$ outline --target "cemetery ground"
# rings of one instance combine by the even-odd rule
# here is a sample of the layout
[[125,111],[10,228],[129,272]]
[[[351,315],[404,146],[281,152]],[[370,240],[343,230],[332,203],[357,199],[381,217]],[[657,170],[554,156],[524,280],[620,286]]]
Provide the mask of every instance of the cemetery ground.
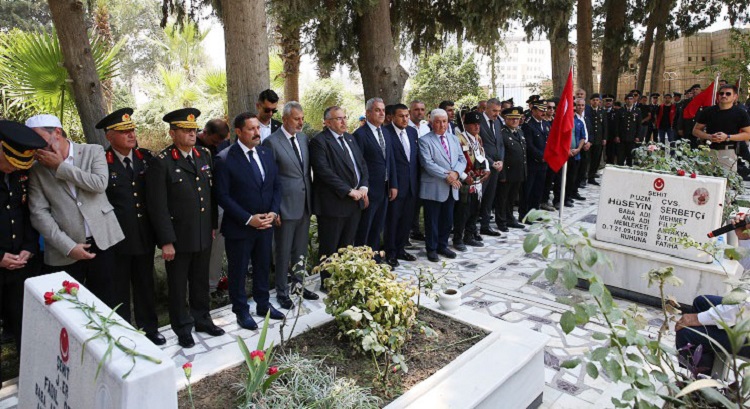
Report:
[[[462,307],[548,335],[550,339],[544,351],[544,376],[545,384],[542,408],[582,408],[611,407],[611,396],[619,396],[625,386],[612,383],[602,374],[596,379],[590,378],[582,365],[572,369],[561,368],[561,364],[603,344],[592,337],[595,332],[607,333],[606,328],[595,321],[576,328],[566,336],[559,325],[561,314],[570,308],[558,301],[558,297],[569,296],[582,300],[589,298],[588,292],[577,289],[569,291],[558,284],[552,285],[542,279],[528,283],[529,277],[548,263],[538,254],[525,255],[522,246],[526,231],[515,229],[500,239],[484,237],[485,248],[472,248],[442,265],[428,262],[421,242],[415,242],[421,247],[408,250],[420,256],[416,262],[404,262],[394,271],[401,279],[413,280],[418,266],[430,267],[438,274],[445,269],[450,269],[463,294]],[[236,336],[242,337],[251,349],[257,342],[259,331],[249,331],[239,327],[229,305],[212,311],[214,322],[228,333],[219,337],[210,337],[200,333],[194,333],[196,347],[184,349],[177,345],[177,338],[167,325],[160,329],[167,339],[163,349],[174,361],[176,371],[181,374],[183,363],[192,362],[194,391],[200,390],[200,380],[239,364],[241,357],[229,363],[226,356],[237,355]],[[580,191],[588,200],[565,210],[565,225],[572,228],[583,227],[591,229],[595,226],[599,187],[590,186]],[[662,323],[661,310],[641,305],[640,310],[648,322],[643,334],[655,337]],[[17,407],[16,380],[8,380],[0,392],[0,409]],[[306,320],[313,312],[326,308],[322,300],[302,302],[298,326],[306,328]],[[231,370],[227,376],[207,389],[231,389],[236,380],[231,381]],[[317,290],[319,284],[316,277],[308,277],[307,288]],[[279,334],[279,321],[272,321],[268,332]],[[185,377],[178,375],[178,386],[183,389],[186,384]],[[631,301],[617,300],[623,308],[634,305]],[[665,344],[673,344],[673,333],[664,338]],[[251,300],[250,310],[254,313],[255,305]],[[224,407],[232,407],[226,401]],[[261,318],[256,316],[256,321],[261,322]]]

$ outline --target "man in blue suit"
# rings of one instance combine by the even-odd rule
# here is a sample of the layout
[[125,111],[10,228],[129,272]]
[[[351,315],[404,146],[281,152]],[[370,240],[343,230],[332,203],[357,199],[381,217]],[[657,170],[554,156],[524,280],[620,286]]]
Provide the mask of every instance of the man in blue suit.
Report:
[[523,196],[519,206],[519,219],[522,220],[531,209],[540,209],[542,198],[544,193],[547,170],[547,165],[543,157],[550,128],[548,123],[544,119],[544,115],[546,111],[547,102],[543,100],[536,100],[531,103],[530,119],[522,126],[522,130],[527,142],[527,176],[523,191]]
[[[355,245],[360,246],[367,245],[377,252],[380,248],[381,235],[383,231],[388,202],[394,200],[398,194],[398,177],[395,168],[394,152],[392,140],[386,136],[382,126],[385,118],[385,106],[381,98],[370,98],[366,104],[366,123],[355,131],[353,136],[366,162],[369,176],[369,186],[368,194],[369,206],[363,211],[355,237]],[[375,255],[376,261],[382,262],[380,255]]]
[[384,128],[386,135],[390,138],[395,160],[395,173],[399,175],[399,188],[397,197],[388,206],[384,236],[386,262],[394,268],[399,265],[398,259],[409,261],[415,261],[416,257],[406,252],[405,249],[414,216],[414,210],[419,192],[419,154],[418,131],[409,125],[409,108],[403,104],[398,104],[393,107],[395,112],[392,118],[392,123]]
[[272,150],[259,145],[261,141],[259,121],[255,115],[248,113],[241,113],[234,120],[234,126],[237,137],[237,142],[217,155],[215,180],[218,203],[225,211],[221,229],[224,236],[228,263],[229,293],[233,311],[236,315],[240,327],[253,330],[258,328],[250,314],[245,289],[245,279],[248,269],[248,263],[252,260],[253,272],[253,297],[257,305],[256,309],[257,315],[264,316],[270,312],[270,319],[281,319],[285,316],[269,304],[269,280],[273,233],[273,225],[277,221],[281,199],[281,185],[276,164]]
[[448,116],[445,110],[436,109],[431,112],[430,116],[432,131],[419,139],[419,146],[422,171],[420,189],[420,197],[423,201],[425,216],[426,247],[428,259],[433,262],[439,262],[438,253],[448,258],[455,258],[457,254],[448,248],[448,240],[453,224],[453,209],[455,201],[459,199],[459,190],[462,180],[466,179],[467,175],[464,171],[466,166],[466,160],[461,150],[459,142],[455,136],[448,132]]

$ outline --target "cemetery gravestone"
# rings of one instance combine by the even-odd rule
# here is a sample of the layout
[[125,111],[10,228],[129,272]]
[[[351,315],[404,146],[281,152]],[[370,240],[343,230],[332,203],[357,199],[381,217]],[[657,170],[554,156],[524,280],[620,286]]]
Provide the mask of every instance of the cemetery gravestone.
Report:
[[[132,357],[115,348],[104,362],[97,378],[97,369],[109,345],[101,338],[86,343],[85,350],[83,345],[96,331],[86,328],[89,319],[69,301],[58,301],[46,306],[43,293],[60,289],[64,280],[75,281],[67,273],[59,272],[26,280],[23,314],[23,330],[19,384],[19,408],[56,409],[79,408],[103,409],[107,408],[168,409],[177,407],[177,396],[174,363],[162,350],[153,344],[144,336],[129,329],[116,326],[110,328],[112,335],[128,347],[148,356],[161,360],[160,365],[136,356],[134,368]],[[78,295],[80,301],[89,304],[94,303],[101,315],[107,316],[112,310],[81,285]],[[127,378],[122,376],[132,369]]]
[[701,243],[708,241],[707,233],[721,226],[726,187],[726,180],[722,178],[701,176],[696,177],[661,174],[620,168],[606,167],[603,174],[596,229],[596,239],[602,241],[670,255],[689,260],[708,263],[713,262],[709,255],[695,248],[685,248],[678,241],[683,237],[689,237]]

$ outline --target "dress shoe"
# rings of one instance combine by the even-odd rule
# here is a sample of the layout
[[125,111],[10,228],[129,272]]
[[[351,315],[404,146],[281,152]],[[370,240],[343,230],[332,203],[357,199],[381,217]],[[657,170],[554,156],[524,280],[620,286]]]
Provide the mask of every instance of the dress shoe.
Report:
[[393,257],[391,258],[387,258],[386,260],[387,264],[394,268],[398,267],[400,265],[397,259],[398,258]]
[[246,314],[240,315],[238,313],[237,318],[237,322],[240,327],[245,329],[252,330],[257,330],[258,326],[254,319],[248,314],[244,315]]
[[553,212],[557,209],[555,207],[547,203],[545,203],[540,205],[540,209]]
[[571,198],[577,200],[581,201],[585,201],[586,199],[586,198],[577,193],[573,195],[571,195]]
[[404,251],[397,255],[397,259],[403,260],[406,261],[415,261],[418,259],[413,255]]
[[144,334],[151,342],[158,346],[163,345],[167,342],[165,338],[162,334],[157,331],[153,332]]
[[413,245],[407,238],[407,241],[406,241],[404,246],[407,247],[413,247]]
[[191,348],[195,346],[195,343],[193,338],[191,334],[186,334],[188,335],[182,335],[178,336],[178,344],[183,348],[187,349]]
[[280,307],[286,309],[290,309],[294,308],[294,304],[292,300],[288,297],[277,297],[277,301]]
[[427,257],[429,261],[434,262],[439,262],[440,260],[438,255],[437,252],[432,251],[428,251],[427,253]]
[[499,230],[502,232],[506,233],[510,231],[509,230],[508,227],[504,226],[499,226],[498,229]]
[[583,181],[579,183],[579,185],[581,188],[585,188],[587,186],[587,182],[585,181]]
[[464,239],[464,243],[469,246],[476,247],[483,247],[483,243],[479,241],[472,237],[469,237]]
[[457,254],[451,250],[447,248],[443,248],[445,249],[440,249],[436,252],[441,255],[442,255],[447,258],[453,259],[456,258]]
[[196,326],[195,328],[196,332],[201,332],[206,333],[212,336],[218,336],[222,335],[226,332],[221,328],[212,323],[210,325],[202,326]]
[[500,233],[490,228],[484,228],[480,229],[480,234],[495,237],[497,237],[501,235]]
[[305,288],[303,288],[302,297],[306,300],[317,300],[319,299],[319,295]]
[[457,250],[458,251],[464,252],[468,250],[466,244],[465,246],[464,242],[458,242],[454,241],[453,244],[453,248]]
[[511,228],[524,229],[526,226],[520,223],[516,222],[511,222],[513,223],[508,223],[507,226]]
[[599,186],[600,186],[600,183],[594,179],[589,179],[588,183],[592,185]]
[[285,316],[284,314],[274,308],[273,306],[269,305],[267,309],[263,309],[257,308],[256,311],[259,316],[264,317],[265,317],[268,312],[270,311],[269,315],[270,319],[280,320],[284,318]]
[[418,241],[424,241],[425,239],[425,235],[421,232],[417,231],[413,231],[410,235],[410,239]]
[[481,236],[478,232],[473,234],[473,239],[477,241],[482,242],[483,240],[482,236]]
[[565,200],[564,202],[564,206],[567,207],[574,207],[574,202],[571,200]]

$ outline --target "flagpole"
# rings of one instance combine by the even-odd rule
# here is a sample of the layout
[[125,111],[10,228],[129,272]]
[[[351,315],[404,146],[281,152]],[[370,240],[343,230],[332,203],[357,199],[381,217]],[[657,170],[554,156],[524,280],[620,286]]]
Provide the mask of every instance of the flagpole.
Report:
[[[561,170],[562,174],[561,179],[559,210],[559,222],[561,226],[563,221],[564,207],[567,178],[567,173],[568,161],[566,160]],[[569,50],[570,72],[571,78],[574,74],[574,61],[575,55],[573,49]],[[572,137],[575,138],[575,123],[572,132]],[[575,98],[573,101],[573,106],[575,105]],[[573,107],[567,107],[570,109],[573,109]],[[562,95],[559,97],[562,99]]]
[[715,103],[716,101],[716,95],[718,91],[718,85],[721,74],[719,71],[716,76],[714,83],[713,81],[714,87],[714,89],[712,94],[711,105],[712,107]]

